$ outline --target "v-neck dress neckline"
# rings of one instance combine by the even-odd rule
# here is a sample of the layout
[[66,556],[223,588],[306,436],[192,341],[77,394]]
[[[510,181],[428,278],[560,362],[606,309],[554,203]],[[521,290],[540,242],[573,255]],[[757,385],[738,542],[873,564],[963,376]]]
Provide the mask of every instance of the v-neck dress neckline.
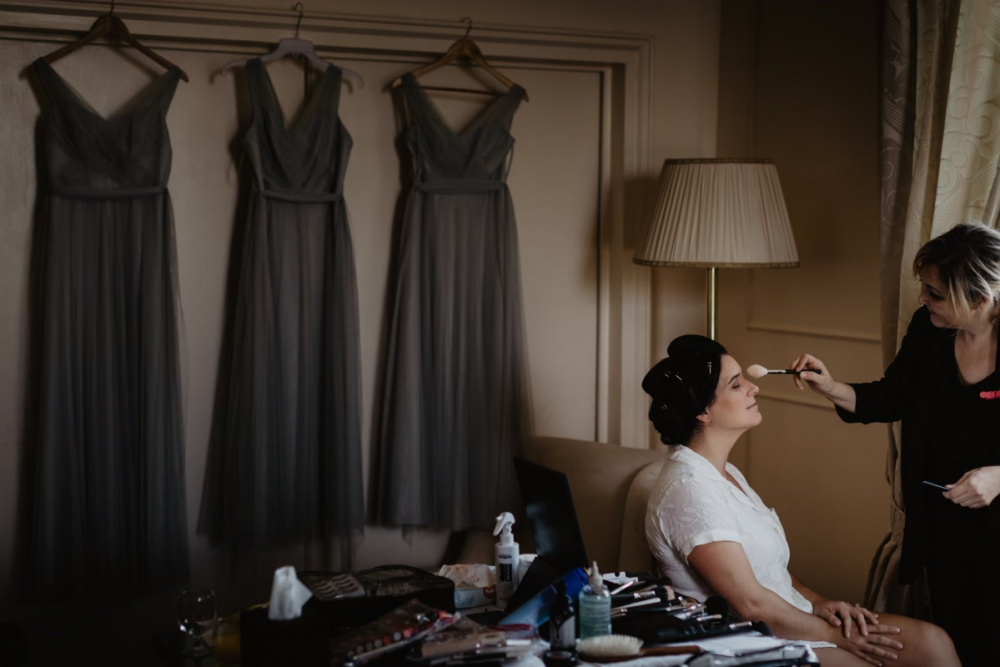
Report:
[[429,112],[429,116],[435,121],[446,134],[459,141],[466,141],[488,123],[509,98],[517,94],[518,99],[523,98],[524,90],[518,84],[509,88],[485,106],[477,116],[463,129],[459,131],[454,129],[446,120],[439,107],[411,73],[407,73],[403,77],[404,84],[409,86],[415,93]]
[[106,126],[113,126],[151,107],[167,84],[176,82],[180,74],[180,69],[174,66],[150,81],[123,105],[121,110],[111,115],[105,115],[97,111],[89,101],[81,94],[56,70],[44,58],[40,58],[35,61],[37,67],[47,70],[50,77],[61,89],[67,99],[91,116]]
[[[261,80],[265,88],[263,92],[267,95],[270,111],[276,115],[274,119],[280,127],[285,137],[290,138],[298,138],[316,115],[316,107],[321,104],[320,99],[326,96],[327,88],[333,78],[332,74],[341,72],[334,64],[329,66],[321,72],[319,80],[310,90],[306,91],[307,97],[290,121],[278,98],[271,76],[267,68],[259,58],[250,60],[251,66],[259,68]],[[334,113],[339,105],[339,94],[338,99],[332,104]]]

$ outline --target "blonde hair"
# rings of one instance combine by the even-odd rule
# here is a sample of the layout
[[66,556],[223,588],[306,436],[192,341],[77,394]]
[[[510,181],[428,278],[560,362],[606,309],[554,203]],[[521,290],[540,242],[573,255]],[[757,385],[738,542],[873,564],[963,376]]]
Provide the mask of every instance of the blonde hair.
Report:
[[949,298],[959,316],[965,321],[971,319],[975,309],[985,300],[990,300],[991,320],[995,320],[1000,310],[1000,232],[981,223],[963,223],[927,242],[918,251],[913,262],[913,273],[918,276],[923,269],[932,267],[937,270],[939,278],[947,288]]

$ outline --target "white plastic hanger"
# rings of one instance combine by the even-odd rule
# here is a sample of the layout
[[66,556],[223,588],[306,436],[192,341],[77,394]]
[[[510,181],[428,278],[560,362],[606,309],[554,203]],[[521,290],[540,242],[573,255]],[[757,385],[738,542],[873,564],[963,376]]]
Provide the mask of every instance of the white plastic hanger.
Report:
[[[282,38],[271,52],[257,58],[264,63],[273,61],[289,55],[301,56],[323,71],[332,64],[319,57],[315,50],[313,42],[299,38],[299,28],[304,14],[301,2],[295,4],[299,12],[295,30],[295,36],[291,38]],[[343,74],[356,80],[359,88],[365,87],[363,77],[355,71],[340,67]],[[249,59],[237,59],[229,62],[220,70],[219,74],[226,74],[231,67],[245,66]]]

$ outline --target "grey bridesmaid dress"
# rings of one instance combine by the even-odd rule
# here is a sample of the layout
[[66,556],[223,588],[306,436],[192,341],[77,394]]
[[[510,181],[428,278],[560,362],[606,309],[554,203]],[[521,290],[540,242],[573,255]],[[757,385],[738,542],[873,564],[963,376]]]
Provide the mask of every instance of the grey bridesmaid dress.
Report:
[[517,235],[513,204],[506,180],[514,141],[509,129],[525,90],[515,85],[499,97],[461,133],[451,129],[413,76],[404,74],[400,98],[405,125],[404,138],[409,153],[412,187],[407,197],[396,262],[396,279],[381,412],[376,518],[381,524],[446,529],[492,528],[498,512],[514,509],[517,497],[511,461],[526,433],[527,384]]
[[352,140],[338,115],[342,71],[333,65],[322,72],[297,122],[287,128],[266,67],[254,58],[245,65],[253,121],[242,141],[243,159],[251,174],[249,203],[239,262],[228,374],[220,379],[224,398],[222,436],[210,449],[200,528],[218,545],[239,549],[267,550],[308,540],[321,540],[334,547],[340,567],[350,567],[353,540],[364,528],[364,507],[360,433],[360,391],[357,289],[348,215],[342,191]]
[[166,186],[171,166],[171,147],[165,118],[181,72],[174,67],[152,82],[124,111],[107,119],[98,114],[41,58],[31,65],[45,99],[40,125],[44,172],[39,194],[43,196],[41,337],[37,442],[33,454],[31,556],[33,594],[39,597],[109,599],[168,589],[187,580],[188,554],[178,344],[179,308],[172,210]]

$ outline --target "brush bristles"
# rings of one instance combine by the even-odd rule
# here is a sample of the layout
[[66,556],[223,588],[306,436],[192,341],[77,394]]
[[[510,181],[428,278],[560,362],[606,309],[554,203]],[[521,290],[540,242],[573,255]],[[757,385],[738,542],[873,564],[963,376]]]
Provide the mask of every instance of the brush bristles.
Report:
[[643,643],[641,639],[626,635],[611,634],[580,639],[577,643],[577,652],[584,658],[614,658],[633,655],[638,655]]
[[768,374],[768,370],[762,366],[757,364],[753,364],[746,369],[747,375],[752,378],[761,378]]

